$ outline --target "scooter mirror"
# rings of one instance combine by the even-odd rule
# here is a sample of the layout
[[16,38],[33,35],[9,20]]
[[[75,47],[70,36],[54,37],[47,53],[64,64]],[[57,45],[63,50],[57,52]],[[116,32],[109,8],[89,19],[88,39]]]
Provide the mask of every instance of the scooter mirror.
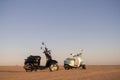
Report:
[[42,44],[43,45],[45,45],[43,41]]
[[82,55],[82,53],[79,54]]

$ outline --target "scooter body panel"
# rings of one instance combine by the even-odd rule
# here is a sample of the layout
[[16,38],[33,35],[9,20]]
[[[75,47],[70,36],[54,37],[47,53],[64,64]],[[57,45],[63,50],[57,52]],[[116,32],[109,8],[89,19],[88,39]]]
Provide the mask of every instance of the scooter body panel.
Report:
[[73,60],[66,60],[65,59],[64,64],[66,64],[70,66],[74,66],[74,62],[76,61]]

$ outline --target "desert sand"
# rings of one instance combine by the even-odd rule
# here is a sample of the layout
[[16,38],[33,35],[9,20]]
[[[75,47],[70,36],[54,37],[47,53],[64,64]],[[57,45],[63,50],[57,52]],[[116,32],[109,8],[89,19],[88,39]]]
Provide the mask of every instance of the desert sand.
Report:
[[105,66],[101,65],[103,66],[98,65],[100,66],[92,65],[93,66],[88,65],[86,70],[80,69],[74,69],[68,70],[64,70],[63,66],[60,66],[59,70],[55,72],[50,72],[49,69],[44,70],[40,70],[36,72],[35,71],[31,72],[25,72],[25,71],[22,66],[0,66],[0,80],[120,80],[120,65],[118,66]]

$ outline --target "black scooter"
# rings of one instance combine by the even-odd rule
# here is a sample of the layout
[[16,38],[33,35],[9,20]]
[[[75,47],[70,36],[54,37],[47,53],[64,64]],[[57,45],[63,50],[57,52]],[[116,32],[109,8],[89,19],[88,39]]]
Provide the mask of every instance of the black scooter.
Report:
[[[40,70],[48,69],[48,67],[51,72],[56,71],[59,69],[58,62],[57,61],[52,59],[50,50],[48,50],[48,49],[44,43],[41,44],[44,46],[44,52],[43,52],[45,55],[47,59],[46,61],[46,65],[45,66],[41,66],[40,64],[41,58],[40,56],[35,56],[31,55],[26,59],[25,60],[24,64],[24,68],[26,71],[27,72],[35,71]],[[42,46],[41,49],[43,50]]]

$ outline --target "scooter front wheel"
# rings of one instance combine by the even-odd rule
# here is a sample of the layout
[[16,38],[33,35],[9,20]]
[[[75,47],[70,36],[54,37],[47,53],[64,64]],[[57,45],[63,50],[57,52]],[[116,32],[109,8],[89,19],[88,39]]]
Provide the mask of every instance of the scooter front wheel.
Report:
[[82,69],[86,69],[86,65],[82,65]]
[[58,64],[51,64],[49,68],[49,69],[51,72],[56,71],[58,71],[59,67]]

